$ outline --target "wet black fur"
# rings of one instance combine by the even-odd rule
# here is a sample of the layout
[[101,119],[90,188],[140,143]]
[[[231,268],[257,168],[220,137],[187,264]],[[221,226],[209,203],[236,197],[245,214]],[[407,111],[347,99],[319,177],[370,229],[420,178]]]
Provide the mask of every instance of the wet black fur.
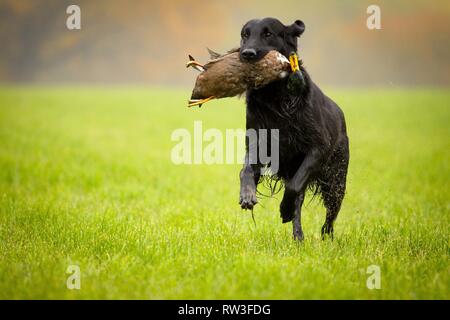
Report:
[[[285,186],[285,192],[280,207],[280,214],[283,222],[293,221],[293,237],[300,240],[304,238],[301,226],[301,209],[306,188],[311,188],[320,195],[327,210],[326,220],[321,234],[333,234],[333,224],[340,209],[345,192],[347,171],[349,158],[349,148],[344,115],[340,108],[315,85],[305,69],[301,66],[301,71],[306,81],[306,85],[295,92],[290,92],[287,87],[288,78],[275,82],[257,90],[247,90],[246,129],[279,129],[279,171],[271,178],[276,181],[280,179]],[[288,57],[290,52],[297,52],[297,38],[304,32],[304,23],[298,20],[288,27],[275,19],[267,18],[262,20],[251,20],[243,27],[240,51],[242,60],[253,62],[259,60],[270,50],[275,49]],[[256,193],[256,185],[262,181],[261,174],[262,164],[249,164],[247,160],[241,172],[241,185],[240,204],[243,209],[252,209],[257,202]],[[243,55],[246,49],[250,49],[253,56]]]

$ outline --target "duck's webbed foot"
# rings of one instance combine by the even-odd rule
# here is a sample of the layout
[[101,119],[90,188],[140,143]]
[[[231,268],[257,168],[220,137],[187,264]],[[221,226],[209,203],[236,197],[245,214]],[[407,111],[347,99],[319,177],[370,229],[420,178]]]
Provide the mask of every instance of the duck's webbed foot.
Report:
[[202,72],[206,70],[205,69],[203,65],[198,62],[190,55],[189,56],[189,62],[186,63],[186,67],[192,67],[198,71]]
[[188,102],[188,107],[197,106],[201,107],[201,105],[215,98],[214,96],[211,96],[205,99],[190,99]]

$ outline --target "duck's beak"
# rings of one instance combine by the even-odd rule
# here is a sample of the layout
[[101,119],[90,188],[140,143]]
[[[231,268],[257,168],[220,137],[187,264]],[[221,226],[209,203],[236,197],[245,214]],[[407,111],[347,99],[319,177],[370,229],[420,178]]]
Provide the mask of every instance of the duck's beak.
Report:
[[189,57],[189,62],[186,63],[186,67],[192,67],[198,71],[202,72],[206,70],[205,69],[201,64],[196,61],[195,60],[190,54]]
[[297,54],[294,52],[293,52],[289,55],[289,59],[292,72],[295,72],[299,70],[299,64]]
[[190,99],[188,102],[188,107],[198,106],[201,107],[201,105],[215,98],[216,97],[212,96],[205,99]]

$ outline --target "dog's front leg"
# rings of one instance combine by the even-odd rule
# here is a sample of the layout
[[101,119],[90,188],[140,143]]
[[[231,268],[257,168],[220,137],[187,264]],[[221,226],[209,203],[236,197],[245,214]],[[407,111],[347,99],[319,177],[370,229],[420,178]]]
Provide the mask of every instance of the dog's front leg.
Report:
[[280,213],[283,223],[289,222],[294,218],[296,206],[296,201],[299,196],[304,193],[308,182],[311,175],[316,169],[320,161],[320,153],[317,149],[313,149],[306,155],[302,163],[291,180],[286,181],[285,186],[285,190],[284,194],[283,199],[280,205]]
[[[256,191],[256,187],[260,177],[260,167],[257,165],[252,165],[246,160],[245,164],[240,172],[240,198],[239,203],[242,209],[253,209],[253,207],[257,202]],[[245,159],[248,159],[247,155]]]

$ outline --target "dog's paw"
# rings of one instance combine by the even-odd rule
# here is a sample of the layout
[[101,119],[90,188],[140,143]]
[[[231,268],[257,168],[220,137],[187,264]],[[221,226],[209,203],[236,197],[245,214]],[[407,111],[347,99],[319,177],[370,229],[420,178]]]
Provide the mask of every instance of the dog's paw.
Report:
[[241,192],[240,197],[239,204],[240,204],[242,209],[253,209],[254,205],[256,205],[258,201],[257,200],[256,193],[252,191],[244,191],[246,192]]
[[293,236],[294,240],[301,242],[304,240],[304,235],[301,229],[300,230],[296,230],[293,232]]
[[328,235],[333,241],[334,237],[334,234],[333,236],[334,231],[333,224],[331,223],[326,222],[323,226],[321,230],[322,240],[324,240]]
[[280,205],[280,216],[282,219],[282,223],[286,223],[292,221],[294,217],[295,211],[295,206],[293,202],[291,201],[282,201]]
[[282,223],[286,223],[292,221],[294,217],[295,213],[296,205],[296,194],[292,192],[286,190],[281,203],[280,204],[280,216],[282,219]]

